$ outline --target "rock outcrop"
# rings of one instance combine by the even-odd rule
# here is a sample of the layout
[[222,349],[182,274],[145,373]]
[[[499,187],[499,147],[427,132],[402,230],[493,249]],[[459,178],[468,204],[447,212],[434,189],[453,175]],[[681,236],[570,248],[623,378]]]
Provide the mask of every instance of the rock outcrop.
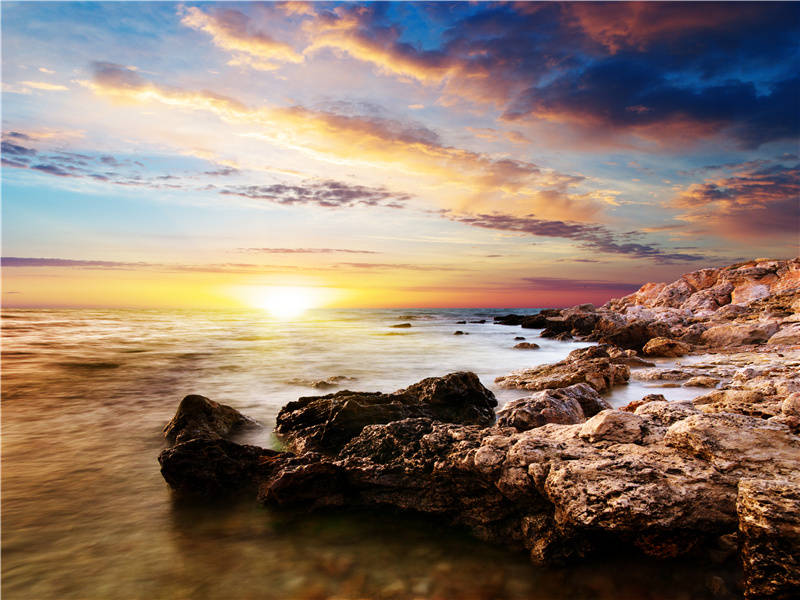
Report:
[[566,359],[557,363],[513,372],[507,376],[499,377],[495,380],[500,387],[533,390],[541,390],[567,387],[579,383],[587,383],[600,393],[605,392],[615,385],[626,383],[631,375],[629,367],[609,355],[608,350],[601,346],[593,346],[586,348],[578,349],[571,352]]
[[[273,506],[328,507],[391,507],[434,514],[445,521],[469,527],[479,538],[526,550],[535,564],[553,564],[577,560],[595,553],[635,549],[651,557],[666,558],[692,553],[693,560],[724,561],[736,553],[743,567],[746,598],[795,598],[800,587],[800,487],[797,475],[800,453],[800,348],[791,347],[800,319],[800,260],[758,260],[720,269],[701,269],[670,284],[646,284],[634,294],[597,308],[589,304],[527,316],[509,315],[495,321],[617,343],[576,349],[564,361],[516,372],[496,380],[500,386],[534,392],[503,406],[495,418],[496,399],[471,372],[424,380],[391,394],[344,391],[290,402],[280,413],[276,430],[292,452],[279,452],[239,444],[229,436],[247,421],[235,411],[197,396],[187,398],[166,430],[170,446],[159,457],[165,479],[177,491],[210,494],[257,488],[260,501]],[[692,401],[672,402],[655,393],[616,411],[598,394],[629,380],[632,365],[637,380],[704,387]],[[639,349],[656,356],[696,355],[657,367],[636,356]],[[696,356],[710,347],[714,353]]]

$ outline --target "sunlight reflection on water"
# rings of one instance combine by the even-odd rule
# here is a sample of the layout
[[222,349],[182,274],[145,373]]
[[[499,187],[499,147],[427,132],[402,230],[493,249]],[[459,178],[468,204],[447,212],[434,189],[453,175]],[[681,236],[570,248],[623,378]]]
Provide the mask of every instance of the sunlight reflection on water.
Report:
[[[267,425],[259,442],[266,445],[279,407],[300,396],[328,393],[296,383],[345,376],[350,389],[392,391],[424,378],[458,370],[474,370],[503,403],[526,393],[493,388],[493,379],[513,369],[559,360],[578,345],[538,339],[541,351],[513,351],[514,336],[536,337],[537,332],[492,324],[492,310],[312,311],[300,322],[277,322],[262,313],[69,310],[12,310],[3,314],[2,413],[2,569],[4,598],[563,598],[587,595],[600,598],[673,598],[704,595],[703,575],[686,565],[672,570],[639,560],[624,575],[602,562],[566,570],[535,570],[524,555],[490,547],[419,516],[337,513],[300,516],[269,511],[247,502],[237,506],[199,506],[175,501],[159,473],[156,458],[163,445],[161,430],[184,395],[196,392],[231,405]],[[389,325],[409,321],[411,328],[393,329]],[[488,323],[455,323],[483,319]],[[457,328],[470,335],[453,336]]]

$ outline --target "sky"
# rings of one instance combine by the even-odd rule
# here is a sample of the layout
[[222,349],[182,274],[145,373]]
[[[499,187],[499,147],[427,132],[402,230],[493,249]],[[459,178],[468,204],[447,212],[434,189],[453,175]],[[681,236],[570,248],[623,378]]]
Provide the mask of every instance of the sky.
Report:
[[22,3],[2,2],[2,299],[4,306],[57,307],[231,308],[264,306],[275,292],[310,306],[375,307],[540,307],[604,301],[630,293],[646,281],[670,281],[689,271],[760,257],[782,258],[800,255],[800,4],[796,3],[149,3]]

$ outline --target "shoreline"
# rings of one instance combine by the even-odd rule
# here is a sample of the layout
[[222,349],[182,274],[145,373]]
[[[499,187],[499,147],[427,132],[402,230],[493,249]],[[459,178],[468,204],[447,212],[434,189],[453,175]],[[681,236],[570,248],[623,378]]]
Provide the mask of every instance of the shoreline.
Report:
[[[729,267],[696,271],[671,284],[645,284],[639,291],[598,308],[589,305],[547,310],[531,317],[512,315],[494,321],[527,329],[541,329],[541,336],[592,341],[600,344],[575,350],[565,360],[500,376],[497,383],[530,394],[495,411],[498,402],[473,373],[458,373],[427,379],[391,394],[344,391],[299,399],[280,410],[277,429],[291,453],[237,444],[229,438],[239,429],[258,426],[236,411],[199,396],[187,396],[165,431],[171,444],[159,457],[165,479],[178,492],[212,496],[249,491],[267,505],[313,508],[389,506],[437,515],[454,524],[466,525],[479,539],[526,549],[536,565],[574,563],[604,551],[633,550],[655,558],[672,558],[690,553],[710,561],[740,561],[744,573],[743,591],[746,598],[787,598],[800,587],[800,482],[796,470],[800,448],[800,258],[782,262],[760,259]],[[704,389],[693,400],[668,402],[656,393],[614,410],[600,394],[632,378],[675,385],[693,381]],[[647,357],[680,358],[669,367],[651,365]],[[720,597],[734,592],[718,582]]]

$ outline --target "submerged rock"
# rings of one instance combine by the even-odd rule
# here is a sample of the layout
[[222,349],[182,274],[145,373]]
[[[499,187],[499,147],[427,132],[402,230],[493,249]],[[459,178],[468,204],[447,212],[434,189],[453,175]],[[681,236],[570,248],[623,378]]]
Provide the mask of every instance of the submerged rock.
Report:
[[517,349],[539,349],[540,347],[538,344],[526,342],[522,342],[517,344],[512,348]]

